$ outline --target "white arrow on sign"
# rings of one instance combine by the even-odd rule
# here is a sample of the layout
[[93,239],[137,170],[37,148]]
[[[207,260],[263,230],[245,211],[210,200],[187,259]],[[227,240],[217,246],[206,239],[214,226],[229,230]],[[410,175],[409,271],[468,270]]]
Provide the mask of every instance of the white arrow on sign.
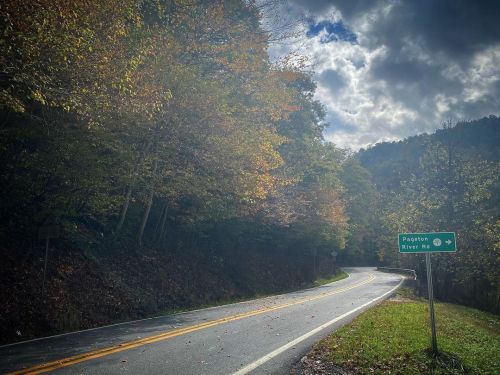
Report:
[[449,245],[453,242],[452,241],[448,239],[448,240],[444,242]]

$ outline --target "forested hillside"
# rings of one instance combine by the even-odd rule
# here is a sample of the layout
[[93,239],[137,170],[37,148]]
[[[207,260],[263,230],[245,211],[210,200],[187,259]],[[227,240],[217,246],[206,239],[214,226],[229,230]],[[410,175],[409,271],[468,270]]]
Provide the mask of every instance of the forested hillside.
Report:
[[76,1],[50,0],[23,1],[5,0],[0,3],[0,163],[0,255],[3,261],[0,270],[0,338],[5,342],[165,313],[170,311],[304,287],[337,271],[335,257],[345,265],[392,265],[416,267],[423,276],[421,257],[397,255],[396,234],[403,231],[457,231],[460,252],[436,256],[437,296],[498,312],[500,298],[499,143],[499,118],[491,117],[394,143],[383,143],[353,155],[322,138],[326,127],[324,107],[314,99],[316,87],[311,73],[289,56],[271,62],[268,53],[272,34],[263,28],[261,7],[253,1],[141,0]]
[[[1,256],[2,339],[7,341],[164,312],[168,310],[298,287],[335,271],[331,251],[343,249],[347,232],[347,220],[339,175],[344,153],[322,139],[324,114],[321,105],[313,99],[315,87],[310,76],[285,59],[272,64],[267,54],[269,34],[260,27],[260,10],[253,2],[237,1],[208,3],[191,0],[160,1],[134,0],[100,2],[43,0],[24,2],[6,0],[0,6],[2,17],[0,36],[0,183],[2,187],[0,240]],[[46,237],[49,231],[58,232],[49,242],[46,285],[42,294]]]
[[415,232],[452,231],[458,233],[457,254],[435,254],[433,263],[437,298],[471,305],[498,312],[500,308],[500,179],[500,119],[493,116],[478,120],[445,125],[434,134],[415,136],[399,142],[382,143],[366,150],[361,150],[351,161],[352,167],[344,168],[344,180],[348,186],[356,186],[359,194],[353,195],[347,211],[352,225],[342,262],[356,264],[360,261],[367,263],[379,262],[383,264],[417,269],[420,276],[425,277],[424,255],[398,254],[397,233]]

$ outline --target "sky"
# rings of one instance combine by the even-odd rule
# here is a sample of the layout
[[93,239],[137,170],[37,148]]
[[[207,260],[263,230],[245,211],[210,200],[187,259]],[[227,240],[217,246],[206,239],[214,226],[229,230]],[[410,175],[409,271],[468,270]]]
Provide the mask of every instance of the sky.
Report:
[[[316,98],[325,106],[329,126],[324,137],[341,147],[356,150],[384,141],[399,140],[415,134],[431,133],[445,122],[453,122],[500,114],[500,1],[422,0],[395,1],[390,0],[289,0],[280,4],[281,22],[294,24],[295,36],[271,45],[270,54],[273,59],[278,59],[290,53],[297,53],[306,57],[309,68],[313,70],[317,88]],[[280,23],[273,19],[271,25]]]

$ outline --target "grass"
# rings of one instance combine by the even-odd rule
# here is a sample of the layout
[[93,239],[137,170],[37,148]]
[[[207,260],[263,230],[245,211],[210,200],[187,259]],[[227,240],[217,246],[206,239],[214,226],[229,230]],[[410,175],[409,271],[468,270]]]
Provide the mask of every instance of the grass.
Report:
[[367,311],[320,343],[315,350],[324,358],[354,374],[500,374],[500,317],[473,309],[451,304],[439,303],[435,304],[436,312],[438,347],[440,353],[436,358],[430,354],[430,330],[428,322],[428,303],[422,300],[412,299],[411,293],[404,287],[395,301],[387,301]]
[[315,280],[314,285],[315,286],[319,286],[327,284],[333,282],[341,280],[346,278],[349,276],[346,272],[342,271],[339,274],[330,276],[331,277],[326,278],[322,278]]

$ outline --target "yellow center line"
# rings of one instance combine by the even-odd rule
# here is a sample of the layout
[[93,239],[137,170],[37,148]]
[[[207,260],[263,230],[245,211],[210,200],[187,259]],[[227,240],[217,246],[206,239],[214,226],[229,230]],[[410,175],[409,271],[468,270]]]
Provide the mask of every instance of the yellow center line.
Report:
[[335,291],[321,293],[312,297],[305,297],[292,302],[262,308],[248,312],[225,317],[186,327],[165,332],[155,335],[92,351],[87,352],[34,366],[29,368],[15,371],[6,375],[23,374],[39,374],[51,371],[78,363],[98,358],[139,347],[145,345],[164,340],[222,324],[235,321],[269,312],[320,299],[333,295],[348,291],[371,282],[376,278],[370,273],[368,279],[348,287],[334,290]]

